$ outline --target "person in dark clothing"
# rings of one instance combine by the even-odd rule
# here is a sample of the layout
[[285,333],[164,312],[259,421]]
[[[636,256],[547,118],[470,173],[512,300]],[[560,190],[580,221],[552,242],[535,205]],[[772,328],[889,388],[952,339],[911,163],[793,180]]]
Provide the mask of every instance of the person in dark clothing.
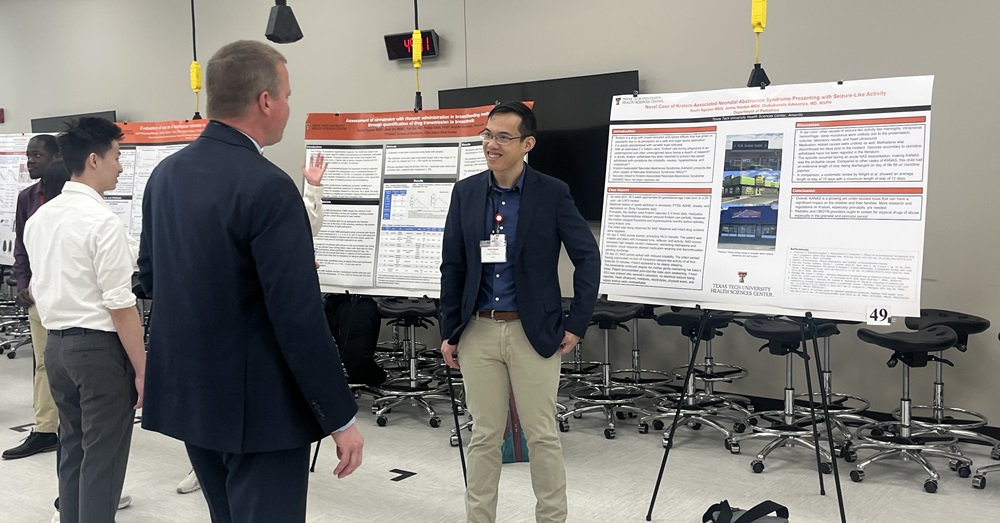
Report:
[[369,297],[347,294],[327,294],[324,299],[324,307],[331,331],[340,350],[342,360],[350,383],[378,387],[386,381],[387,373],[374,361],[381,321],[375,301]]

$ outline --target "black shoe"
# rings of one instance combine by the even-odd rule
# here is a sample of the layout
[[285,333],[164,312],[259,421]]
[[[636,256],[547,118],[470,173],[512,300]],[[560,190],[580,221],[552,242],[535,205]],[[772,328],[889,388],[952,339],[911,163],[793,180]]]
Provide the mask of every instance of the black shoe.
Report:
[[2,459],[17,459],[31,456],[38,453],[52,451],[56,449],[58,438],[55,433],[48,433],[32,432],[21,444],[16,447],[7,450],[2,453]]

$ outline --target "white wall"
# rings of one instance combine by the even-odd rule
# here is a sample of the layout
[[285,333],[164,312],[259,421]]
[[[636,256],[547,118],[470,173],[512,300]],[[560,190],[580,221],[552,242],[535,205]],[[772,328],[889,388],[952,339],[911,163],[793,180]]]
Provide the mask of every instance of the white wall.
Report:
[[[960,310],[1000,321],[999,287],[992,268],[997,254],[996,195],[1000,193],[999,163],[992,158],[1000,107],[993,96],[1000,79],[992,54],[1000,42],[992,23],[1000,17],[1000,3],[984,0],[943,3],[932,0],[837,0],[771,0],[767,28],[761,40],[762,63],[774,83],[800,83],[928,74],[936,74],[922,305]],[[420,27],[439,31],[443,57],[426,61],[421,76],[425,108],[436,108],[439,89],[639,69],[642,92],[676,92],[744,86],[754,59],[754,41],[749,22],[749,0],[634,0],[630,1],[566,0],[424,0],[421,4]],[[32,117],[112,109],[131,121],[187,118],[195,110],[187,73],[191,55],[189,2],[154,0],[0,0],[0,105],[8,114],[0,133],[29,132]],[[266,154],[298,180],[305,113],[399,110],[412,109],[414,82],[412,67],[386,61],[381,35],[412,30],[412,3],[407,0],[291,0],[306,37],[299,43],[279,47],[289,60],[293,93],[291,117],[284,141]],[[878,410],[891,410],[899,397],[899,371],[885,368],[889,352],[861,344],[850,328],[834,342],[836,387],[869,396]],[[995,369],[1000,369],[996,326],[974,338],[968,354],[949,353],[958,367],[946,370],[948,402],[985,412],[1000,424]],[[262,0],[197,0],[200,62],[204,65],[220,45],[241,38],[261,39],[271,1]],[[716,357],[749,367],[753,377],[734,387],[749,394],[779,397],[784,368],[776,358],[756,353],[757,342],[732,327],[715,345]],[[649,324],[641,329],[647,367],[670,367],[682,364],[685,346],[677,333]],[[914,400],[929,402],[930,371],[914,372]],[[631,338],[627,333],[614,333],[615,362],[626,364]],[[601,347],[599,332],[593,330],[584,345],[591,356]],[[437,345],[436,334],[427,334],[426,342]],[[564,289],[569,290],[569,270],[565,270]]]

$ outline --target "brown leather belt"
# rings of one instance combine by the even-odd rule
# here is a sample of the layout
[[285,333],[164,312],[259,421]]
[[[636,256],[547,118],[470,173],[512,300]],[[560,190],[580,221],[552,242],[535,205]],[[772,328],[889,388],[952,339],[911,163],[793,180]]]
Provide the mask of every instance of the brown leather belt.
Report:
[[483,310],[477,313],[478,317],[488,318],[497,321],[505,321],[518,320],[520,317],[518,311],[505,311]]

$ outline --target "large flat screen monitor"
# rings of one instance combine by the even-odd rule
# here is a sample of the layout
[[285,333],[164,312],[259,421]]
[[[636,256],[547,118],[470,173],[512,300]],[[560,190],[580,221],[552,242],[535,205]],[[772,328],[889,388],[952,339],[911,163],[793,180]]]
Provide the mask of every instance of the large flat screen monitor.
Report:
[[438,91],[439,108],[476,107],[506,101],[535,101],[534,108],[538,121],[538,144],[527,157],[532,167],[566,182],[581,213],[586,220],[601,220],[607,156],[610,110],[613,97],[638,91],[638,70],[547,80],[444,90]]
[[59,116],[40,118],[35,118],[31,120],[31,127],[32,133],[57,133],[65,131],[68,123],[81,117],[98,117],[107,119],[116,123],[116,111],[101,111],[103,112],[84,113],[80,114]]

